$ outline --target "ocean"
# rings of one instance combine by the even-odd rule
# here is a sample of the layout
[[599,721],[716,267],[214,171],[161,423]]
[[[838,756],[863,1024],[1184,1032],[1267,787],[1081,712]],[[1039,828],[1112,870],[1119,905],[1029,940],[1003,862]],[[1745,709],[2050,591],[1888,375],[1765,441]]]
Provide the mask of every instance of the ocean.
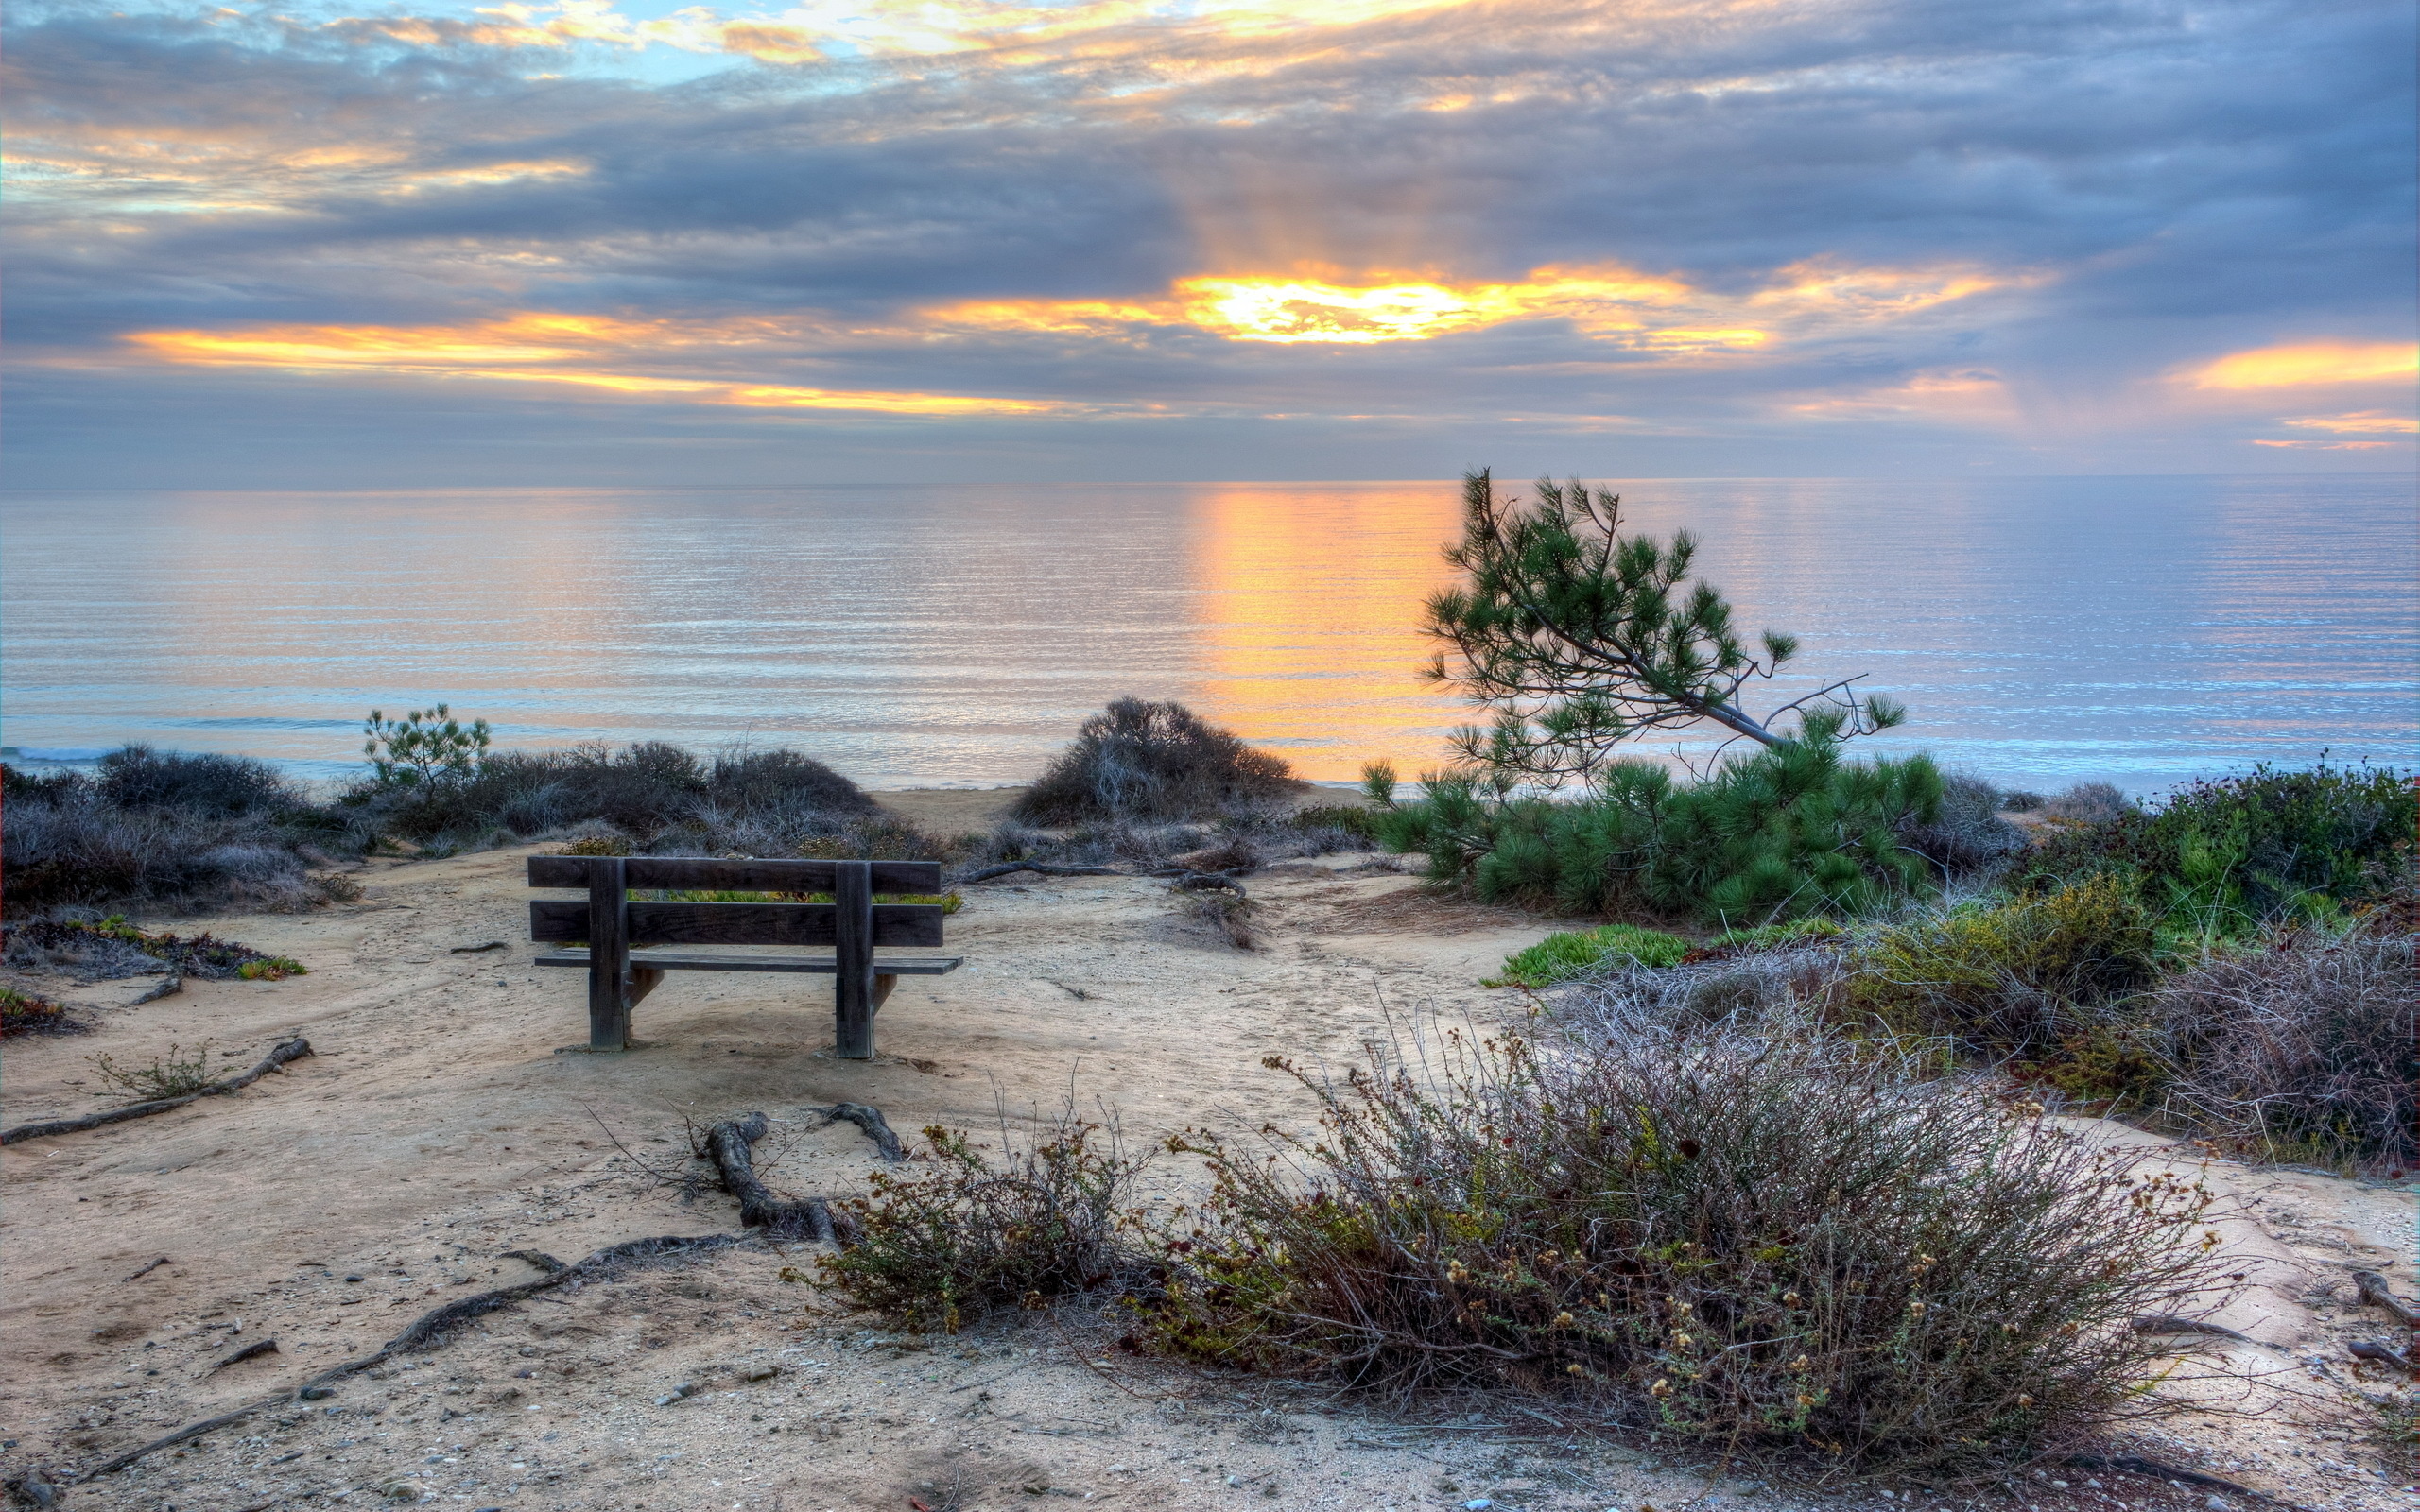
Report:
[[[1421,600],[1450,578],[1438,548],[1459,531],[1458,486],[1444,482],[269,492],[23,492],[0,495],[0,738],[12,761],[81,760],[126,742],[265,757],[315,779],[357,772],[363,716],[447,702],[458,716],[489,718],[503,747],[642,740],[797,747],[872,787],[1010,784],[1031,777],[1089,713],[1120,694],[1183,700],[1322,781],[1384,756],[1409,776],[1441,758],[1443,732],[1472,713],[1422,677]],[[1636,529],[1697,535],[1699,572],[1730,597],[1739,625],[1799,634],[1793,676],[1754,689],[1753,709],[1852,673],[1910,706],[1907,727],[1863,744],[1876,753],[1921,748],[2006,784],[2043,789],[2105,780],[2140,794],[2260,762],[2420,761],[2420,547],[2411,478],[2374,475],[1893,480],[1611,480]],[[1642,755],[1704,754],[1712,740],[1662,738]]]

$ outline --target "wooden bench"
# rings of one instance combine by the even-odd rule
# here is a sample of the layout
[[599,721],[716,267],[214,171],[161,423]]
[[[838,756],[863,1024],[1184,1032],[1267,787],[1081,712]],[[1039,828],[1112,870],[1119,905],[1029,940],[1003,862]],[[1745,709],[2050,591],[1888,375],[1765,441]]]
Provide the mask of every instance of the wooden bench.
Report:
[[[942,975],[961,965],[961,957],[875,955],[876,947],[940,947],[944,909],[937,904],[874,903],[875,893],[939,893],[941,866],[935,862],[749,860],[642,857],[532,856],[527,863],[531,887],[585,890],[585,900],[534,900],[530,905],[532,941],[579,945],[537,955],[537,965],[587,969],[591,1051],[629,1049],[631,1010],[672,971],[789,971],[835,975],[836,1055],[852,1059],[873,1057],[873,1018],[902,975]],[[830,903],[631,901],[631,889],[829,893]],[[731,954],[663,946],[833,947],[832,955]]]

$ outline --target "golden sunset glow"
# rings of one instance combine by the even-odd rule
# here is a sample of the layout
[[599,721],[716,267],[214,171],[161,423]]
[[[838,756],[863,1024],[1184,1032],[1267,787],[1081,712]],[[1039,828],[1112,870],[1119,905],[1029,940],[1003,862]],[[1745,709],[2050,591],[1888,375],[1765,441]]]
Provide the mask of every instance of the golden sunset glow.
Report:
[[131,334],[128,342],[152,358],[175,364],[271,369],[293,371],[372,370],[405,376],[504,380],[555,384],[745,408],[832,410],[925,416],[1037,415],[1103,408],[1051,401],[912,391],[825,388],[747,381],[621,371],[593,364],[633,361],[637,351],[657,352],[757,346],[769,332],[757,322],[681,323],[530,313],[493,321],[453,327],[296,326],[258,327],[237,332],[156,331]]
[[2231,354],[2187,374],[2196,387],[2232,389],[2343,384],[2411,379],[2420,374],[2420,346],[2398,343],[2318,342],[2259,349]]
[[[1205,713],[1288,756],[1302,776],[1321,780],[1351,779],[1367,760],[1392,757],[1412,772],[1434,745],[1436,725],[1456,716],[1417,674],[1429,647],[1416,628],[1426,596],[1453,578],[1438,549],[1460,530],[1460,504],[1446,490],[1292,490],[1282,486],[1217,485],[1190,520],[1192,637],[1202,649],[1201,708]],[[1357,710],[1352,730],[1340,737],[1335,712],[1341,707]],[[1325,592],[1305,595],[1302,584],[1324,583]]]
[[1350,284],[1305,276],[1201,276],[1178,280],[1165,299],[1151,301],[975,301],[928,309],[924,318],[933,325],[975,331],[1024,331],[1111,335],[1122,328],[1177,325],[1240,341],[1355,345],[1426,339],[1523,320],[1563,318],[1592,337],[1648,352],[1679,356],[1758,349],[1795,334],[1906,318],[1942,304],[2019,282],[1968,268],[1910,269],[1784,268],[1776,284],[1741,296],[1719,295],[1616,266],[1588,268],[1544,267],[1514,284],[1458,284],[1433,279],[1400,279]]

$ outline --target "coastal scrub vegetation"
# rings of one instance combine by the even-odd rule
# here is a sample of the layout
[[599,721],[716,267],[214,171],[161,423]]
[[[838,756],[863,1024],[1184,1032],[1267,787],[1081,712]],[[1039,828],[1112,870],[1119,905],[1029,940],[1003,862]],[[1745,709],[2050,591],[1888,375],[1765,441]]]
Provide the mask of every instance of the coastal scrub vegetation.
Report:
[[1207,723],[1181,703],[1150,701],[1122,696],[1084,721],[1075,739],[1019,799],[1012,816],[1025,824],[1061,826],[1103,822],[1161,823],[1209,819],[1285,806],[1303,787],[1281,759],[1250,747],[1233,733]]
[[2172,1177],[2139,1177],[2043,1119],[2039,1103],[1994,1099],[1833,1036],[1752,1037],[1718,1025],[1594,1040],[1452,1040],[1426,1062],[1378,1055],[1339,1078],[1292,1071],[1320,1106],[1315,1136],[1269,1135],[1270,1147],[1199,1135],[1174,1143],[1207,1159],[1215,1189],[1183,1233],[1165,1242],[1166,1280],[1137,1302],[1150,1342],[1188,1358],[1340,1383],[1398,1398],[1453,1384],[1553,1399],[1585,1416],[1731,1448],[1806,1449],[1842,1464],[1948,1476],[2019,1460],[2152,1408],[2138,1389],[2159,1345],[2132,1331],[2134,1317],[2184,1311],[2208,1276],[2207,1194]]

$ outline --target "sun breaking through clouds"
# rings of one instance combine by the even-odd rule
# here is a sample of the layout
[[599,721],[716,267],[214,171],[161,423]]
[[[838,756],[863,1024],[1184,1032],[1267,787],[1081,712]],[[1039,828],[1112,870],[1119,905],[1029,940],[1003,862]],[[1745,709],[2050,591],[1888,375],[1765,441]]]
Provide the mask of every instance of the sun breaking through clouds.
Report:
[[8,14],[12,458],[20,482],[351,482],[374,464],[398,482],[787,480],[804,464],[891,476],[1444,475],[1471,460],[1639,473],[2409,466],[2415,455],[2411,13],[2383,1],[1972,9],[1893,0],[1547,0],[1513,9],[1478,1],[1079,0],[1060,5],[947,0],[726,8],[606,0],[282,9],[30,0]]

